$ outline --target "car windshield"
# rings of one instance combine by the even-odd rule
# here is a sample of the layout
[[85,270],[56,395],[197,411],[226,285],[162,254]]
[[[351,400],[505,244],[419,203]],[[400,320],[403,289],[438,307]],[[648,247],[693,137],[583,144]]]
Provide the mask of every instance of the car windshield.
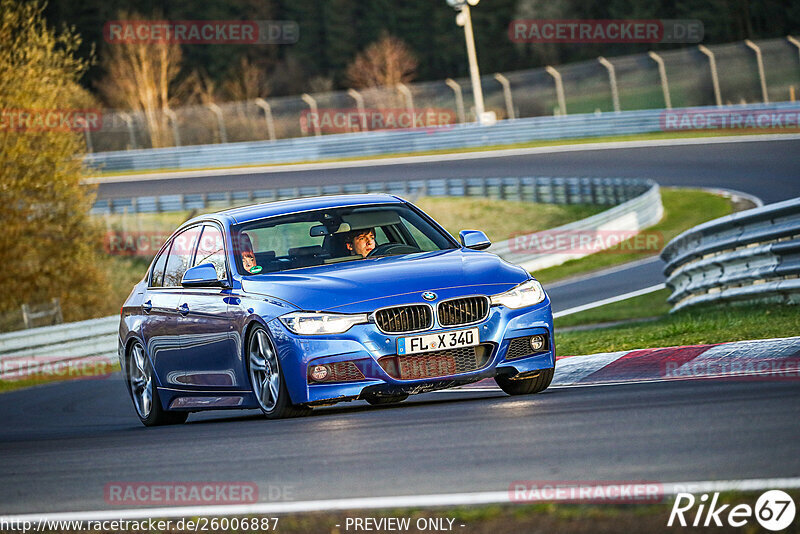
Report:
[[232,232],[238,271],[246,276],[391,255],[412,254],[458,248],[452,238],[405,204],[389,204],[331,208],[270,218],[234,227]]

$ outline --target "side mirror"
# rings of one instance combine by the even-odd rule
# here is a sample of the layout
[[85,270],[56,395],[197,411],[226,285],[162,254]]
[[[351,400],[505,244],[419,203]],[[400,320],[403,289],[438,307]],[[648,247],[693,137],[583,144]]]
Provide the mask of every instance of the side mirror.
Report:
[[184,274],[181,281],[182,287],[225,287],[227,284],[222,280],[218,279],[215,267],[209,263],[205,263],[188,269]]
[[475,230],[463,230],[459,232],[460,241],[463,247],[476,250],[482,250],[486,249],[491,245],[491,241],[487,237],[484,232]]

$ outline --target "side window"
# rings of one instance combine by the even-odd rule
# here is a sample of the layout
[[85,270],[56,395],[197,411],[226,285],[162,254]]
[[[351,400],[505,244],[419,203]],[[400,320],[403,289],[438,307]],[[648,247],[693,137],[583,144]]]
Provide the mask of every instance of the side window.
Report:
[[222,280],[226,279],[227,275],[225,259],[224,243],[222,234],[218,227],[211,225],[205,225],[203,229],[198,246],[193,266],[210,263],[215,267],[218,278]]
[[168,256],[164,278],[164,287],[179,287],[184,273],[190,266],[193,256],[194,250],[200,234],[201,229],[200,225],[186,230],[175,236]]
[[163,287],[164,275],[166,261],[169,254],[170,245],[163,250],[154,263],[149,286],[152,287]]

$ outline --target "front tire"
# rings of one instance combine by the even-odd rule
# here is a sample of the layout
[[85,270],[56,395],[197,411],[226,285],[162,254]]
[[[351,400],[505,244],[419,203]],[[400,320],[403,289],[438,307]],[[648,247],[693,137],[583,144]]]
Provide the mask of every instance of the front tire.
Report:
[[311,408],[292,404],[285,382],[276,350],[264,328],[256,325],[251,331],[247,346],[248,373],[250,377],[252,390],[265,417],[269,419],[277,419],[295,417],[307,415],[311,412]]
[[146,426],[158,426],[184,423],[188,417],[188,412],[164,411],[155,383],[153,368],[144,352],[143,346],[136,340],[131,346],[128,355],[126,366],[126,378],[137,415],[142,423]]
[[495,380],[499,387],[506,393],[510,395],[522,395],[538,393],[545,390],[551,383],[554,375],[554,368],[549,368],[541,371],[538,376],[526,379],[513,380],[506,376],[496,376]]

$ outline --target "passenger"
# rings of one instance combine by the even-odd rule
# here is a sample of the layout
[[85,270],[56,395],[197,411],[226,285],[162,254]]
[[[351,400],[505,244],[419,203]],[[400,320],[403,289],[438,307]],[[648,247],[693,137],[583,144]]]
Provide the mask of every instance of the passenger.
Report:
[[352,231],[345,237],[345,245],[350,252],[351,255],[359,255],[365,257],[376,248],[375,233],[373,228]]
[[241,253],[242,265],[246,272],[256,274],[262,270],[257,264],[251,240],[247,234],[242,233],[240,237]]

